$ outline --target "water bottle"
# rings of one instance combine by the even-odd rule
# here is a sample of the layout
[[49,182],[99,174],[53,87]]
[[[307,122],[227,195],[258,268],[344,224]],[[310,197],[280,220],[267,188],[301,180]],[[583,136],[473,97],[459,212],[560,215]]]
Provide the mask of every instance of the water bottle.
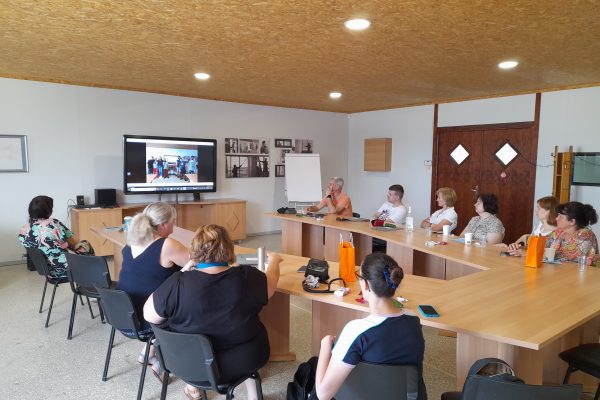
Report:
[[407,233],[408,232],[412,232],[414,228],[414,218],[413,218],[411,206],[408,206],[408,210],[407,215],[405,221],[405,225]]
[[263,271],[264,273],[265,269],[265,247],[261,246],[259,248],[258,246],[257,253],[258,259],[257,266],[258,270]]

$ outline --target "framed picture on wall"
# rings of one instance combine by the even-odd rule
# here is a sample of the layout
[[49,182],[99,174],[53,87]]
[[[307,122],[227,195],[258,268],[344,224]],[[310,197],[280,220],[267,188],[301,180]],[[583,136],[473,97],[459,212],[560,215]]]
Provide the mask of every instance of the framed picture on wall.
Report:
[[25,135],[0,135],[0,172],[28,172],[28,167],[27,138]]
[[279,164],[275,165],[275,177],[285,177],[285,165],[283,164]]

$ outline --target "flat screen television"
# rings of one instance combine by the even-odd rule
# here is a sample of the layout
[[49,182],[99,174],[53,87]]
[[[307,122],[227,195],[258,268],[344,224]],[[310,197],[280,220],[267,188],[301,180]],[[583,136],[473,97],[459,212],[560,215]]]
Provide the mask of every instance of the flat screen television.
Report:
[[573,158],[572,185],[589,186],[600,186],[600,152],[574,152]]
[[124,193],[129,194],[209,192],[216,192],[216,155],[217,147],[216,140],[210,139],[123,135],[124,166]]

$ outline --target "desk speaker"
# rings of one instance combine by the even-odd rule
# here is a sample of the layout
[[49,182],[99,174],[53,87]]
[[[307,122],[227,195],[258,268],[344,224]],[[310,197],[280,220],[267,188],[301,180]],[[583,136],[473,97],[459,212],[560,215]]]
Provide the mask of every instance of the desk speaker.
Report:
[[117,205],[116,200],[116,189],[95,189],[95,205],[102,207],[113,207]]

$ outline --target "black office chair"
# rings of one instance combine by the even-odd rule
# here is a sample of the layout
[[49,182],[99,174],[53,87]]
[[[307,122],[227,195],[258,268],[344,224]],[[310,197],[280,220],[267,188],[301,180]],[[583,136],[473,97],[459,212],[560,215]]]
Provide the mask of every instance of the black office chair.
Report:
[[[129,329],[135,333],[135,338],[142,342],[148,343],[154,338],[153,334],[141,338],[138,333],[140,329],[141,323],[139,318],[128,294],[121,290],[110,289],[97,287],[102,307],[108,322],[112,327],[105,362],[102,380],[106,381],[114,340],[115,333],[116,329],[120,330]],[[150,346],[147,344],[138,388],[137,400],[141,400],[146,371],[148,363]]]
[[166,372],[163,382],[161,394],[161,400],[166,398],[169,373],[174,374],[186,382],[200,388],[202,397],[206,399],[206,390],[213,390],[221,394],[226,394],[226,400],[233,399],[233,393],[236,387],[249,378],[256,380],[258,399],[263,400],[261,380],[258,370],[233,382],[221,382],[220,377],[220,371],[209,339],[201,334],[187,334],[171,332],[152,325],[156,339],[157,351],[160,363]]
[[[107,263],[103,257],[95,256],[89,256],[66,253],[67,265],[67,272],[73,296],[73,298],[67,340],[72,339],[72,333],[76,308],[77,295],[81,295],[87,298],[89,308],[92,319],[95,318],[89,304],[89,298],[99,299],[100,297],[95,287],[110,288],[112,285]],[[101,319],[104,323],[104,317],[101,305],[102,304],[98,303],[99,311]]]
[[40,250],[36,248],[26,248],[27,253],[39,275],[44,276],[45,280],[44,287],[39,309],[39,313],[42,313],[42,310],[48,283],[53,284],[53,291],[49,307],[45,324],[46,329],[49,325],[49,321],[55,296],[56,288],[61,284],[69,282],[69,277],[55,278],[50,275],[49,268],[44,253]]
[[352,215],[354,218],[360,218],[360,214],[355,212],[353,212]]
[[551,386],[537,385],[530,385],[522,383],[496,380],[486,376],[478,375],[474,375],[467,378],[462,395],[458,392],[458,398],[456,392],[452,392],[452,397],[448,397],[448,393],[442,394],[442,399],[479,400],[534,400],[538,399],[543,400],[579,400],[581,395],[582,388],[580,384],[574,385]]
[[418,398],[419,386],[419,372],[417,366],[405,365],[382,365],[360,362],[352,371],[334,397],[338,400],[394,399],[395,400],[415,400]]
[[[562,352],[558,355],[561,359],[569,364],[564,379],[563,383],[567,384],[569,380],[571,373],[579,370],[585,373],[600,379],[600,343],[589,343],[580,345]],[[594,400],[598,400],[600,397],[600,385],[599,383],[595,395]]]

